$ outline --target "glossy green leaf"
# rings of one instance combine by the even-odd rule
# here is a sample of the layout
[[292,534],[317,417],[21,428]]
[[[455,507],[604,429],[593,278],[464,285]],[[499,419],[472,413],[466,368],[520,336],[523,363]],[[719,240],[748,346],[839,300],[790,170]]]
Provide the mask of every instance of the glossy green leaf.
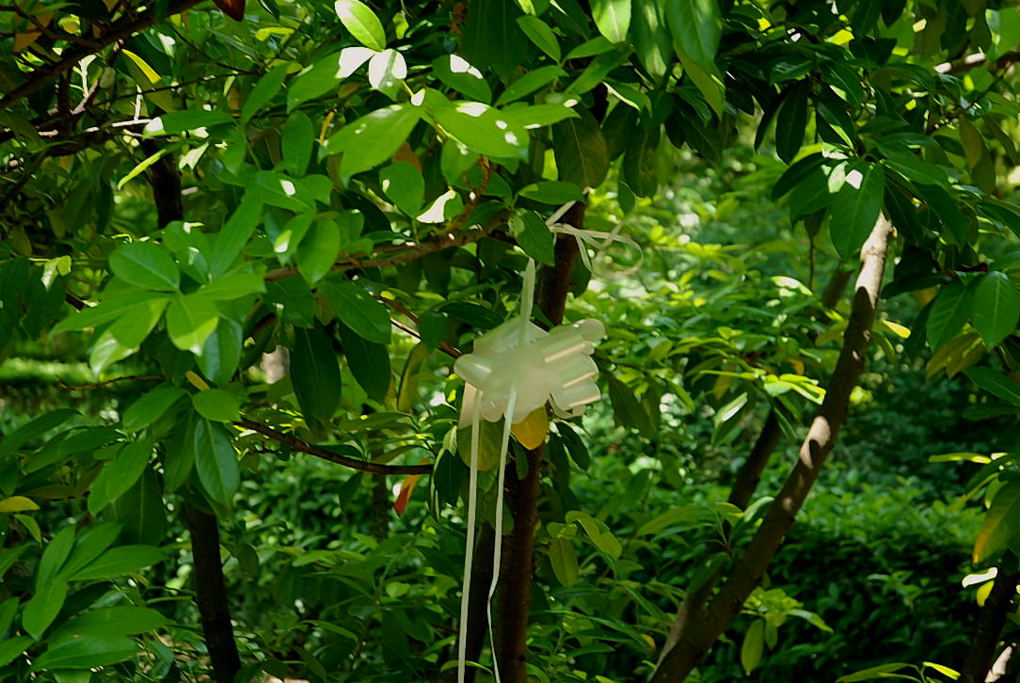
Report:
[[307,283],[311,285],[317,282],[330,271],[333,265],[337,262],[340,246],[340,231],[338,225],[333,220],[316,220],[311,225],[298,247],[296,256],[299,271]]
[[177,266],[166,249],[159,245],[149,242],[134,242],[119,246],[110,256],[109,265],[114,274],[122,280],[139,288],[166,291],[174,291],[179,287],[180,277]]
[[938,296],[933,303],[927,319],[926,332],[931,349],[936,350],[956,335],[970,317],[972,308],[972,295],[961,282],[955,280],[943,286]]
[[829,212],[829,223],[830,235],[837,252],[844,258],[850,258],[856,256],[873,229],[881,211],[884,197],[884,178],[882,170],[878,165],[862,162],[849,164],[844,184],[833,199]]
[[461,30],[460,44],[462,56],[469,62],[480,69],[492,69],[503,82],[508,82],[516,68],[525,62],[528,51],[529,43],[517,22],[522,13],[515,0],[489,0],[475,6],[467,14],[466,21]]
[[380,182],[384,193],[402,212],[409,216],[415,216],[421,211],[425,187],[424,179],[421,172],[411,164],[403,161],[399,161],[384,167],[380,172]]
[[433,73],[443,84],[472,99],[486,103],[490,102],[492,97],[491,89],[479,70],[473,66],[462,57],[455,54],[441,56],[432,62]]
[[27,636],[17,636],[8,638],[0,642],[0,667],[5,666],[27,650],[30,645],[34,642],[34,638]]
[[64,636],[85,636],[104,637],[134,635],[154,630],[168,624],[169,620],[159,612],[151,608],[131,606],[116,606],[92,610],[70,620],[54,632],[54,639]]
[[207,389],[191,395],[192,403],[196,412],[209,420],[221,422],[231,422],[239,419],[240,409],[240,400],[232,393],[222,389]]
[[90,488],[90,494],[88,500],[88,508],[91,514],[95,515],[133,486],[146,467],[153,453],[153,442],[145,440],[140,440],[125,445],[111,462],[107,463]]
[[801,147],[807,127],[808,101],[810,86],[808,82],[792,84],[785,91],[783,101],[776,114],[776,150],[779,158],[788,163],[794,159]]
[[296,328],[294,345],[290,355],[290,373],[296,397],[303,413],[307,418],[322,424],[328,423],[339,404],[341,395],[341,380],[336,353],[330,340],[319,327],[310,329]]
[[279,92],[287,75],[288,65],[284,64],[275,67],[267,72],[260,78],[246,98],[242,107],[240,118],[241,124],[245,125],[250,119],[270,102]]
[[367,5],[357,0],[338,0],[335,4],[335,10],[341,22],[354,38],[368,48],[378,51],[384,50],[386,46],[385,32],[379,19]]
[[290,167],[295,176],[301,176],[305,175],[312,152],[315,133],[311,119],[304,112],[296,111],[291,113],[282,129],[281,146],[285,161]]
[[565,77],[567,73],[558,66],[550,65],[530,71],[513,81],[504,91],[496,101],[497,106],[516,101],[550,84],[558,78]]
[[69,555],[75,540],[74,526],[64,526],[47,545],[36,568],[36,576],[35,589],[37,593],[44,592],[47,586],[56,575]]
[[320,284],[319,291],[329,303],[337,317],[358,334],[369,341],[381,344],[389,343],[391,335],[391,325],[388,309],[368,293],[364,288],[342,276],[325,278]]
[[549,555],[553,571],[557,579],[564,587],[569,588],[576,584],[579,572],[577,556],[573,543],[569,538],[557,537],[550,542]]
[[197,359],[199,368],[206,377],[218,385],[223,385],[229,382],[237,370],[241,357],[243,332],[240,323],[222,316],[218,322],[216,328],[207,338]]
[[338,329],[343,351],[348,363],[348,367],[358,383],[372,399],[381,402],[385,400],[391,381],[391,369],[388,349],[385,345],[368,341],[341,322]]
[[169,112],[151,120],[144,128],[145,133],[151,135],[166,135],[175,134],[232,122],[232,116],[222,111],[198,109]]
[[52,623],[63,606],[67,596],[68,586],[66,581],[59,580],[46,583],[25,605],[22,614],[22,625],[25,631],[38,640]]
[[87,669],[109,665],[130,659],[135,656],[138,648],[134,640],[126,637],[106,637],[89,635],[54,644],[38,657],[33,664],[33,670],[76,669]]
[[973,323],[988,348],[993,348],[1015,332],[1020,314],[1020,291],[1005,273],[993,272],[984,276],[974,285],[972,303]]
[[327,140],[326,149],[328,154],[342,154],[341,170],[344,175],[349,176],[372,168],[392,157],[404,142],[419,119],[419,114],[417,108],[406,102],[374,111],[345,126]]
[[526,254],[540,263],[551,266],[555,263],[555,237],[541,217],[531,211],[521,211],[512,215],[508,223],[512,233],[518,244]]
[[567,119],[556,124],[552,128],[554,156],[560,180],[572,183],[580,188],[598,188],[607,176],[609,165],[608,147],[599,125],[587,110],[581,110],[577,117]]
[[523,187],[519,192],[521,197],[546,204],[558,205],[573,201],[585,201],[580,188],[572,182],[556,181],[542,181]]
[[689,61],[707,71],[715,71],[714,62],[721,38],[722,24],[718,3],[714,0],[665,0],[665,12],[668,25],[673,38],[673,46],[683,61]]
[[196,418],[193,424],[191,445],[194,451],[194,464],[198,479],[203,489],[213,501],[229,507],[240,484],[240,473],[237,457],[230,434],[223,425],[205,418]]
[[973,367],[966,370],[965,374],[977,385],[995,396],[1013,405],[1020,406],[1020,387],[1008,377],[998,370],[986,367]]
[[740,654],[741,665],[746,674],[750,674],[760,663],[763,652],[765,619],[755,619],[752,623],[744,637]]
[[996,493],[976,539],[973,551],[973,560],[975,564],[983,564],[995,558],[1008,548],[1015,548],[1016,543],[1020,538],[1020,528],[1014,522],[1020,512],[1020,482],[1014,480],[1008,482]]
[[246,193],[240,204],[216,236],[209,259],[209,270],[212,277],[216,278],[226,273],[237,257],[253,232],[255,228],[261,221],[263,207],[261,202],[255,195]]
[[163,541],[166,533],[168,514],[163,502],[163,490],[160,479],[152,467],[145,471],[135,485],[116,500],[109,508],[107,515],[118,523],[121,528],[119,539],[123,542],[129,544],[160,545]]
[[662,80],[669,70],[672,61],[673,47],[664,7],[658,2],[645,2],[641,0],[634,0],[632,4],[633,9],[630,30],[630,35],[638,59],[644,69],[656,80]]
[[484,155],[495,157],[516,157],[526,153],[528,141],[527,133],[522,130],[515,130],[501,115],[499,111],[479,102],[452,102],[438,108],[434,113],[436,122],[452,137],[470,149]]
[[173,300],[167,310],[166,317],[167,332],[174,345],[179,349],[199,353],[207,339],[217,327],[219,312],[213,300],[199,292],[181,296]]
[[626,40],[631,18],[631,0],[593,0],[591,4],[592,15],[596,25],[602,35],[612,42],[620,43]]
[[550,26],[536,16],[527,15],[516,18],[518,25],[531,42],[547,55],[558,63],[561,57],[561,51],[558,40]]

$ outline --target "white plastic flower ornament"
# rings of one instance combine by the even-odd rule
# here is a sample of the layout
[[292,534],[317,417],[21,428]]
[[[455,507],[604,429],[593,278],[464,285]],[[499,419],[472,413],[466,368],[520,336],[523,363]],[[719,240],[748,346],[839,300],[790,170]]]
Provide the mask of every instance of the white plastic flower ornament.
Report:
[[[499,460],[496,509],[502,511],[506,457],[512,427],[549,403],[559,417],[574,417],[582,413],[586,405],[599,400],[600,392],[594,380],[598,370],[591,356],[595,343],[605,335],[603,323],[593,319],[582,320],[571,325],[557,327],[547,332],[530,322],[535,283],[535,262],[529,259],[524,279],[520,314],[476,339],[473,352],[458,359],[453,368],[466,381],[460,419],[461,426],[471,425],[471,440],[466,553],[462,596],[458,656],[458,681],[464,681],[466,669],[466,631],[475,526],[479,451],[479,428],[481,419],[491,422],[504,421]],[[501,542],[494,543],[492,580],[488,594],[490,608],[499,576]],[[495,514],[495,537],[502,538],[502,514]],[[500,680],[498,666],[493,662],[496,681]]]

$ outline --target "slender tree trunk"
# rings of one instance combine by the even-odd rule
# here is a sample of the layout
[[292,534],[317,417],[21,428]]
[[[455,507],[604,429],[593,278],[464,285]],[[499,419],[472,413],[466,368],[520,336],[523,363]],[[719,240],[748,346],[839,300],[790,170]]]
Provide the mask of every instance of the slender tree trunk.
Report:
[[960,683],[984,683],[992,666],[1000,636],[1015,597],[1020,576],[1020,572],[1014,571],[1008,572],[1000,565],[993,587],[981,609],[977,624],[961,670]]
[[662,661],[653,677],[653,682],[683,681],[738,613],[747,598],[756,587],[818,476],[827,456],[834,446],[840,429],[848,414],[850,395],[864,366],[882,281],[891,226],[883,215],[878,220],[861,252],[861,268],[856,283],[850,316],[841,352],[827,389],[825,398],[799,450],[797,462],[750,543],[717,595]]
[[[781,436],[781,428],[774,407],[769,412],[760,432],[747,458],[738,471],[727,501],[741,509],[746,509],[754,494]],[[694,619],[706,605],[723,570],[721,567],[710,579],[697,588],[688,592],[674,620],[659,658],[659,665],[679,639],[683,637]],[[827,308],[834,308],[841,298],[853,272],[838,264],[819,300]]]
[[[532,595],[534,533],[538,520],[537,506],[541,488],[541,473],[545,450],[544,445],[527,452],[528,474],[524,479],[517,479],[515,464],[511,463],[507,479],[507,503],[514,520],[514,530],[504,537],[498,598],[498,625],[495,657],[499,665],[501,679],[507,683],[526,683],[526,647],[528,616]],[[562,235],[556,241],[554,266],[540,268],[536,287],[536,306],[553,325],[559,325],[563,319],[571,269],[579,252],[574,237]],[[563,217],[563,222],[578,228],[583,227],[585,205],[577,202]]]
[[190,534],[194,566],[196,597],[203,633],[213,670],[214,679],[219,683],[233,683],[241,665],[234,637],[229,608],[225,598],[224,579],[220,555],[220,542],[216,516],[208,514],[190,505],[184,504],[184,514]]
[[[241,666],[230,614],[220,555],[220,542],[217,518],[185,502],[184,506],[184,519],[189,532],[193,558],[197,605],[204,637],[213,669],[213,676],[217,683],[232,683]],[[158,226],[161,230],[170,222],[183,219],[183,209],[180,174],[170,154],[165,154],[152,168],[149,178],[157,211]],[[143,143],[142,150],[150,156],[158,152],[158,147],[150,141]]]

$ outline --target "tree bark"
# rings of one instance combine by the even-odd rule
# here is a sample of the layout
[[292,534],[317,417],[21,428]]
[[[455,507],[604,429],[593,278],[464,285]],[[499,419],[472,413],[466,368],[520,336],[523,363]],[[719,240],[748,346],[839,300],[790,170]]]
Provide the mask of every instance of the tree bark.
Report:
[[193,558],[196,599],[205,642],[212,666],[214,679],[219,683],[233,683],[241,666],[234,636],[229,607],[227,603],[220,554],[220,542],[216,517],[185,503],[184,514],[190,534]]
[[[495,656],[502,680],[508,683],[526,683],[526,648],[528,617],[532,596],[534,534],[538,519],[537,506],[541,488],[541,473],[545,450],[544,445],[527,452],[528,472],[526,478],[518,479],[515,464],[508,464],[506,501],[514,520],[514,530],[504,537],[498,594],[498,621]],[[559,235],[555,247],[555,266],[543,266],[538,273],[535,298],[536,305],[552,325],[559,325],[563,320],[571,270],[578,254],[578,246],[573,236]],[[583,228],[585,204],[575,203],[562,218],[562,222],[578,228]]]
[[995,658],[996,648],[1010,609],[1016,596],[1017,586],[1020,581],[1020,571],[1005,572],[1001,564],[993,586],[981,610],[977,624],[961,670],[960,683],[985,683]]
[[823,402],[799,450],[797,462],[750,543],[717,595],[662,661],[652,679],[656,683],[684,680],[737,614],[760,580],[817,478],[826,458],[834,446],[840,429],[848,414],[850,395],[864,366],[883,276],[891,224],[881,215],[861,251],[861,264],[843,345]]
[[[213,670],[213,676],[217,683],[232,683],[241,666],[230,614],[220,555],[220,541],[216,517],[185,503],[183,507],[184,517],[189,533],[193,557],[196,598],[204,638]],[[170,221],[183,220],[183,208],[180,189],[181,185],[179,172],[167,154],[158,161],[166,162],[160,171],[149,176],[158,215],[158,227],[163,230]],[[159,150],[153,143],[146,153],[153,154]]]

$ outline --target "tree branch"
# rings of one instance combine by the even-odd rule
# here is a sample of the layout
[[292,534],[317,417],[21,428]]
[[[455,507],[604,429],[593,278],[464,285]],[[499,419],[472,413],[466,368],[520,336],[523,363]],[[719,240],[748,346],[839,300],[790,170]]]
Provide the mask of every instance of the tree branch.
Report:
[[652,679],[656,683],[684,680],[731,622],[760,580],[816,480],[827,456],[834,446],[840,429],[848,414],[850,394],[856,385],[865,362],[881,286],[891,225],[884,216],[880,216],[861,252],[861,267],[855,287],[854,297],[841,351],[822,404],[800,448],[798,460],[761,524],[730,576],[702,615],[664,658]]
[[5,110],[15,103],[32,94],[61,74],[71,69],[84,58],[97,52],[150,26],[167,17],[184,11],[198,4],[202,0],[177,0],[167,7],[165,14],[157,16],[155,6],[138,15],[125,16],[114,23],[89,46],[78,45],[64,51],[58,61],[38,68],[31,72],[27,80],[0,98],[0,110]]
[[981,609],[977,624],[961,670],[960,683],[984,683],[993,663],[997,644],[1017,592],[1017,586],[1020,581],[1020,572],[1016,571],[1008,572],[1000,565],[991,591]]
[[429,474],[433,469],[431,465],[388,465],[358,460],[341,455],[328,450],[308,443],[298,438],[278,431],[270,427],[246,418],[242,418],[234,424],[260,434],[289,447],[293,450],[309,454],[356,470],[379,475],[391,474],[396,475]]

